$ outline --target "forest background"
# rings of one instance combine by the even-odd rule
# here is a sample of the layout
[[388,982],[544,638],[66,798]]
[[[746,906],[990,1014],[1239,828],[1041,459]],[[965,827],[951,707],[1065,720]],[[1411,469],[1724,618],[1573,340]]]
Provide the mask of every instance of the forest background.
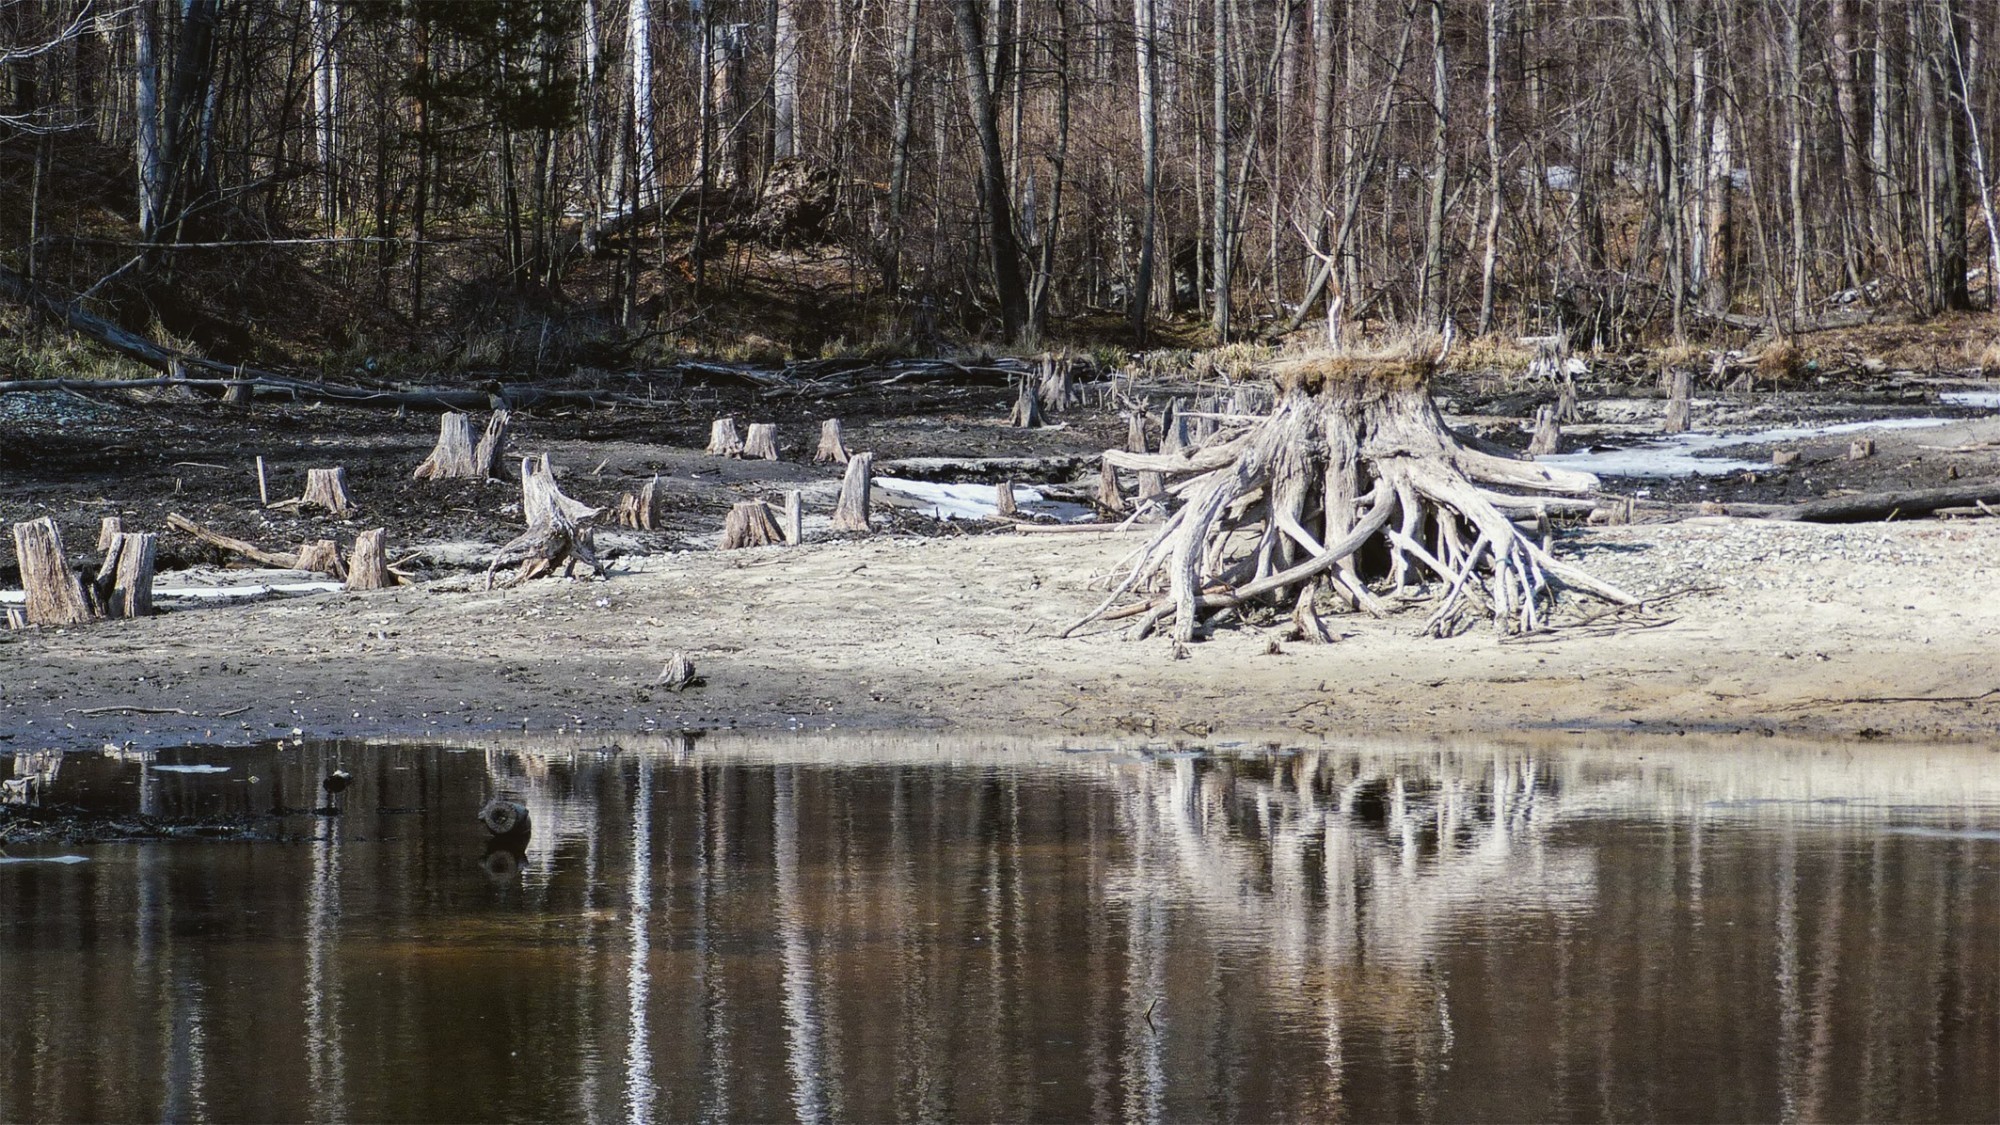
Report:
[[1998,12],[1991,0],[9,0],[0,4],[0,281],[17,302],[0,308],[0,352],[19,374],[62,374],[119,362],[73,344],[27,306],[81,308],[162,344],[223,361],[363,376],[500,377],[646,365],[687,353],[753,360],[1066,343],[1112,350],[1394,326],[1500,339],[1555,332],[1600,350],[1766,337],[1873,319],[1924,320],[1990,303],[2000,248],[1990,209],[1997,83],[1984,59]]

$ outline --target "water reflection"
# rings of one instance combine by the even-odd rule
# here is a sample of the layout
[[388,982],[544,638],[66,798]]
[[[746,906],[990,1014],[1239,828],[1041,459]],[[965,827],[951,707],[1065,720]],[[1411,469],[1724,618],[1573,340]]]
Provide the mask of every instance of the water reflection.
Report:
[[[1978,751],[1700,746],[1668,753],[1361,747],[1209,755],[1070,752],[1015,744],[722,740],[617,746],[310,747],[0,756],[0,774],[36,777],[44,800],[118,804],[166,816],[306,809],[333,761],[355,772],[345,817],[278,815],[263,843],[174,841],[67,848],[91,862],[0,866],[0,1119],[254,1118],[259,1119],[1384,1119],[1996,1119],[2000,1102],[2000,758]],[[474,814],[493,795],[530,808],[534,837],[498,864]]]

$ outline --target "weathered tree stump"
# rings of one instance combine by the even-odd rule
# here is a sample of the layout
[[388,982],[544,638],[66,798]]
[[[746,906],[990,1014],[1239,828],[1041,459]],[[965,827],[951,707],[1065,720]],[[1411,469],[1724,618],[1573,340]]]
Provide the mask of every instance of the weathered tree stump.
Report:
[[1851,442],[1848,453],[1848,460],[1859,460],[1868,458],[1873,456],[1875,452],[1875,444],[1872,438],[1858,438]]
[[656,686],[662,687],[669,691],[678,693],[700,682],[694,662],[684,651],[674,651],[669,657],[656,681]]
[[749,426],[747,435],[743,444],[742,453],[744,457],[776,461],[780,459],[777,443],[777,428],[775,424],[767,423],[754,423]]
[[96,546],[99,551],[109,551],[113,546],[118,535],[122,533],[122,518],[114,516],[102,517],[100,524],[100,529]]
[[1528,455],[1533,456],[1549,455],[1558,452],[1561,438],[1557,407],[1545,405],[1537,409],[1534,434],[1527,448]]
[[386,554],[386,529],[379,528],[360,533],[357,537],[349,560],[346,590],[353,591],[384,589],[396,585],[398,579],[388,570]]
[[294,568],[298,570],[324,574],[337,581],[346,581],[349,572],[340,556],[337,543],[331,539],[321,539],[301,545]]
[[1170,403],[1162,423],[1162,436],[1160,452],[1164,455],[1179,455],[1185,453],[1190,445],[1190,438],[1184,413],[1177,401]]
[[657,474],[640,487],[638,493],[627,493],[622,496],[617,507],[616,518],[619,525],[637,529],[654,530],[658,521],[660,498],[658,494],[659,478]]
[[865,532],[872,531],[870,508],[874,454],[870,453],[859,453],[850,458],[839,497],[831,521],[835,530]]
[[353,505],[346,488],[345,468],[336,466],[332,468],[308,470],[305,491],[296,503],[296,507],[320,506],[336,514],[345,514]]
[[1101,464],[1099,488],[1095,499],[1098,508],[1108,514],[1124,514],[1128,509],[1120,488],[1115,467],[1107,461]]
[[470,415],[448,411],[441,416],[439,437],[433,451],[412,473],[413,479],[487,479],[497,474],[499,460],[503,454],[510,414],[505,409],[493,411],[482,436],[475,445],[472,436]]
[[1573,377],[1565,372],[1558,395],[1556,407],[1556,419],[1559,424],[1567,424],[1581,422],[1582,416],[1579,405],[1576,385]]
[[783,541],[783,537],[771,515],[768,505],[754,500],[735,503],[727,516],[719,547],[724,550],[775,545]]
[[559,517],[577,523],[593,519],[602,513],[603,509],[589,505],[563,494],[557,484],[547,454],[524,458],[521,467],[524,521],[531,527],[552,523]]
[[91,607],[84,587],[65,559],[60,533],[50,517],[13,524],[13,534],[25,592],[25,616],[29,624],[59,626],[85,623],[91,616]]
[[107,552],[95,582],[96,601],[105,616],[113,618],[134,618],[153,614],[152,596],[157,540],[155,532],[125,533],[117,534]]
[[711,427],[711,434],[705,453],[715,456],[735,457],[743,454],[744,444],[739,434],[733,417],[727,416],[713,420]]
[[1795,449],[1774,449],[1771,460],[1773,467],[1780,468],[1787,467],[1798,463],[1801,459],[1802,451]]
[[497,797],[487,801],[478,814],[478,818],[487,831],[497,838],[519,841],[524,841],[532,835],[532,823],[529,809],[519,802]]
[[844,444],[841,421],[835,417],[822,421],[820,442],[813,459],[815,463],[831,463],[846,464],[851,456]]
[[799,545],[803,538],[803,502],[802,493],[797,490],[786,491],[781,527],[787,545]]
[[1018,391],[1015,404],[1009,416],[1009,425],[1018,428],[1041,428],[1044,424],[1040,399],[1034,382],[1031,378],[1023,377],[1018,384]]
[[1675,369],[1670,376],[1670,391],[1665,416],[1662,423],[1662,432],[1674,434],[1687,432],[1691,427],[1691,403],[1692,375],[1684,369]]
[[[1447,636],[1476,605],[1506,634],[1544,629],[1558,589],[1564,588],[1619,605],[1636,605],[1638,599],[1554,557],[1508,518],[1494,487],[1540,492],[1588,492],[1598,485],[1594,475],[1486,454],[1460,444],[1443,421],[1429,390],[1431,358],[1329,356],[1279,364],[1273,372],[1281,392],[1269,416],[1222,430],[1214,441],[1181,457],[1108,451],[1102,456],[1119,469],[1186,474],[1175,489],[1184,503],[1133,556],[1134,561],[1109,598],[1067,631],[1103,617],[1126,595],[1139,594],[1141,604],[1118,612],[1140,617],[1135,634],[1145,636],[1171,619],[1176,641],[1192,641],[1210,616],[1267,598],[1296,607],[1302,586],[1337,591],[1371,614],[1387,613],[1370,580],[1406,592],[1418,565],[1435,574],[1444,592],[1423,631]],[[1156,598],[1145,593],[1163,576],[1169,592]]]
[[1126,450],[1135,453],[1145,453],[1151,450],[1148,435],[1148,420],[1146,412],[1136,409],[1129,417]]
[[1143,502],[1165,503],[1169,496],[1165,483],[1164,473],[1154,470],[1140,470],[1137,474],[1136,499]]
[[1076,394],[1073,360],[1066,354],[1044,354],[1038,362],[1038,393],[1041,407],[1046,413],[1059,414],[1064,412]]
[[529,525],[524,533],[500,548],[486,571],[486,588],[491,589],[499,566],[520,564],[513,582],[527,581],[553,571],[558,564],[563,566],[565,576],[572,575],[578,562],[590,567],[594,575],[603,576],[604,569],[594,552],[594,534],[586,522],[600,515],[603,510],[569,498],[558,489],[546,453],[537,457],[525,457],[522,462],[523,515]]
[[1002,481],[996,485],[996,514],[1003,518],[1016,518],[1019,514],[1014,492],[1014,481]]

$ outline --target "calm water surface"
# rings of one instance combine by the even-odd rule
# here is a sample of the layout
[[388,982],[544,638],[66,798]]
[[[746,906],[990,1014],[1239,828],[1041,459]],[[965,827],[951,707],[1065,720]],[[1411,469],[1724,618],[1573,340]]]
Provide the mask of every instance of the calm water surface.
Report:
[[[1557,752],[1379,747],[1293,751],[1093,752],[930,741],[716,739],[579,750],[332,746],[0,758],[0,772],[54,771],[53,794],[163,813],[253,812],[319,803],[318,780],[337,761],[357,775],[341,818],[294,815],[270,823],[291,840],[16,848],[0,869],[0,1120],[1041,1119],[1213,1120],[2000,1120],[2000,754],[1973,750],[1782,750],[1756,745]],[[474,812],[496,792],[530,805],[536,832],[522,852],[490,851]]]

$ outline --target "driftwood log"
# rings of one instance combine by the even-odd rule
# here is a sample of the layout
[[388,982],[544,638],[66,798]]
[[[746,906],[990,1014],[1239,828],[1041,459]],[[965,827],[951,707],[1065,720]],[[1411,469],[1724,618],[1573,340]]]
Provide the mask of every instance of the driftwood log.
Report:
[[777,426],[771,423],[752,423],[749,427],[743,443],[742,452],[743,457],[775,461],[780,459],[777,443]]
[[2000,504],[2000,478],[1936,488],[1889,491],[1812,501],[1781,510],[1774,518],[1808,522],[1830,523],[1861,522],[1928,515],[1944,508]]
[[384,589],[396,585],[398,578],[388,569],[386,550],[386,529],[379,528],[360,533],[356,539],[350,556],[346,589],[353,591]]
[[152,598],[157,542],[157,534],[149,532],[126,533],[119,532],[109,547],[96,579],[95,590],[97,602],[104,616],[115,618],[134,618],[152,615]]
[[[1374,585],[1411,594],[1427,572],[1441,593],[1423,631],[1446,636],[1477,611],[1505,634],[1544,629],[1558,589],[1567,589],[1621,605],[1637,605],[1638,599],[1551,556],[1495,503],[1523,503],[1491,488],[1582,494],[1596,489],[1595,476],[1488,454],[1462,445],[1447,428],[1429,391],[1433,362],[1429,358],[1331,356],[1282,363],[1271,371],[1280,390],[1271,414],[1253,423],[1233,425],[1185,457],[1107,451],[1103,456],[1117,467],[1175,474],[1182,505],[1131,558],[1121,581],[1101,605],[1064,632],[1104,617],[1129,596],[1140,600],[1119,613],[1141,618],[1135,632],[1142,637],[1171,619],[1176,640],[1193,641],[1216,615],[1262,599],[1295,608],[1303,589],[1324,589],[1338,600],[1379,616],[1388,608]],[[1150,593],[1158,579],[1168,586],[1163,596]]]
[[170,513],[166,519],[169,527],[183,532],[213,546],[270,567],[281,569],[293,569],[298,567],[297,555],[285,555],[266,551],[246,541],[217,532],[176,513]]
[[476,445],[473,439],[470,415],[450,411],[441,415],[439,436],[433,451],[412,473],[413,479],[487,479],[497,475],[504,451],[510,415],[505,409],[494,411]]
[[59,626],[81,624],[91,619],[91,606],[83,585],[64,556],[60,532],[50,517],[13,524],[13,535],[26,596],[25,615],[29,624]]
[[733,417],[726,416],[712,421],[711,432],[705,451],[708,455],[731,457],[740,456],[743,452],[744,444],[739,434]]
[[848,462],[841,490],[831,521],[835,531],[868,532],[872,530],[870,510],[874,453],[860,453],[852,456]]
[[754,500],[735,503],[727,516],[719,547],[724,550],[775,545],[785,541],[765,502]]
[[837,418],[829,418],[822,421],[820,441],[813,459],[815,463],[830,463],[847,464],[850,455],[844,443],[841,421]]

